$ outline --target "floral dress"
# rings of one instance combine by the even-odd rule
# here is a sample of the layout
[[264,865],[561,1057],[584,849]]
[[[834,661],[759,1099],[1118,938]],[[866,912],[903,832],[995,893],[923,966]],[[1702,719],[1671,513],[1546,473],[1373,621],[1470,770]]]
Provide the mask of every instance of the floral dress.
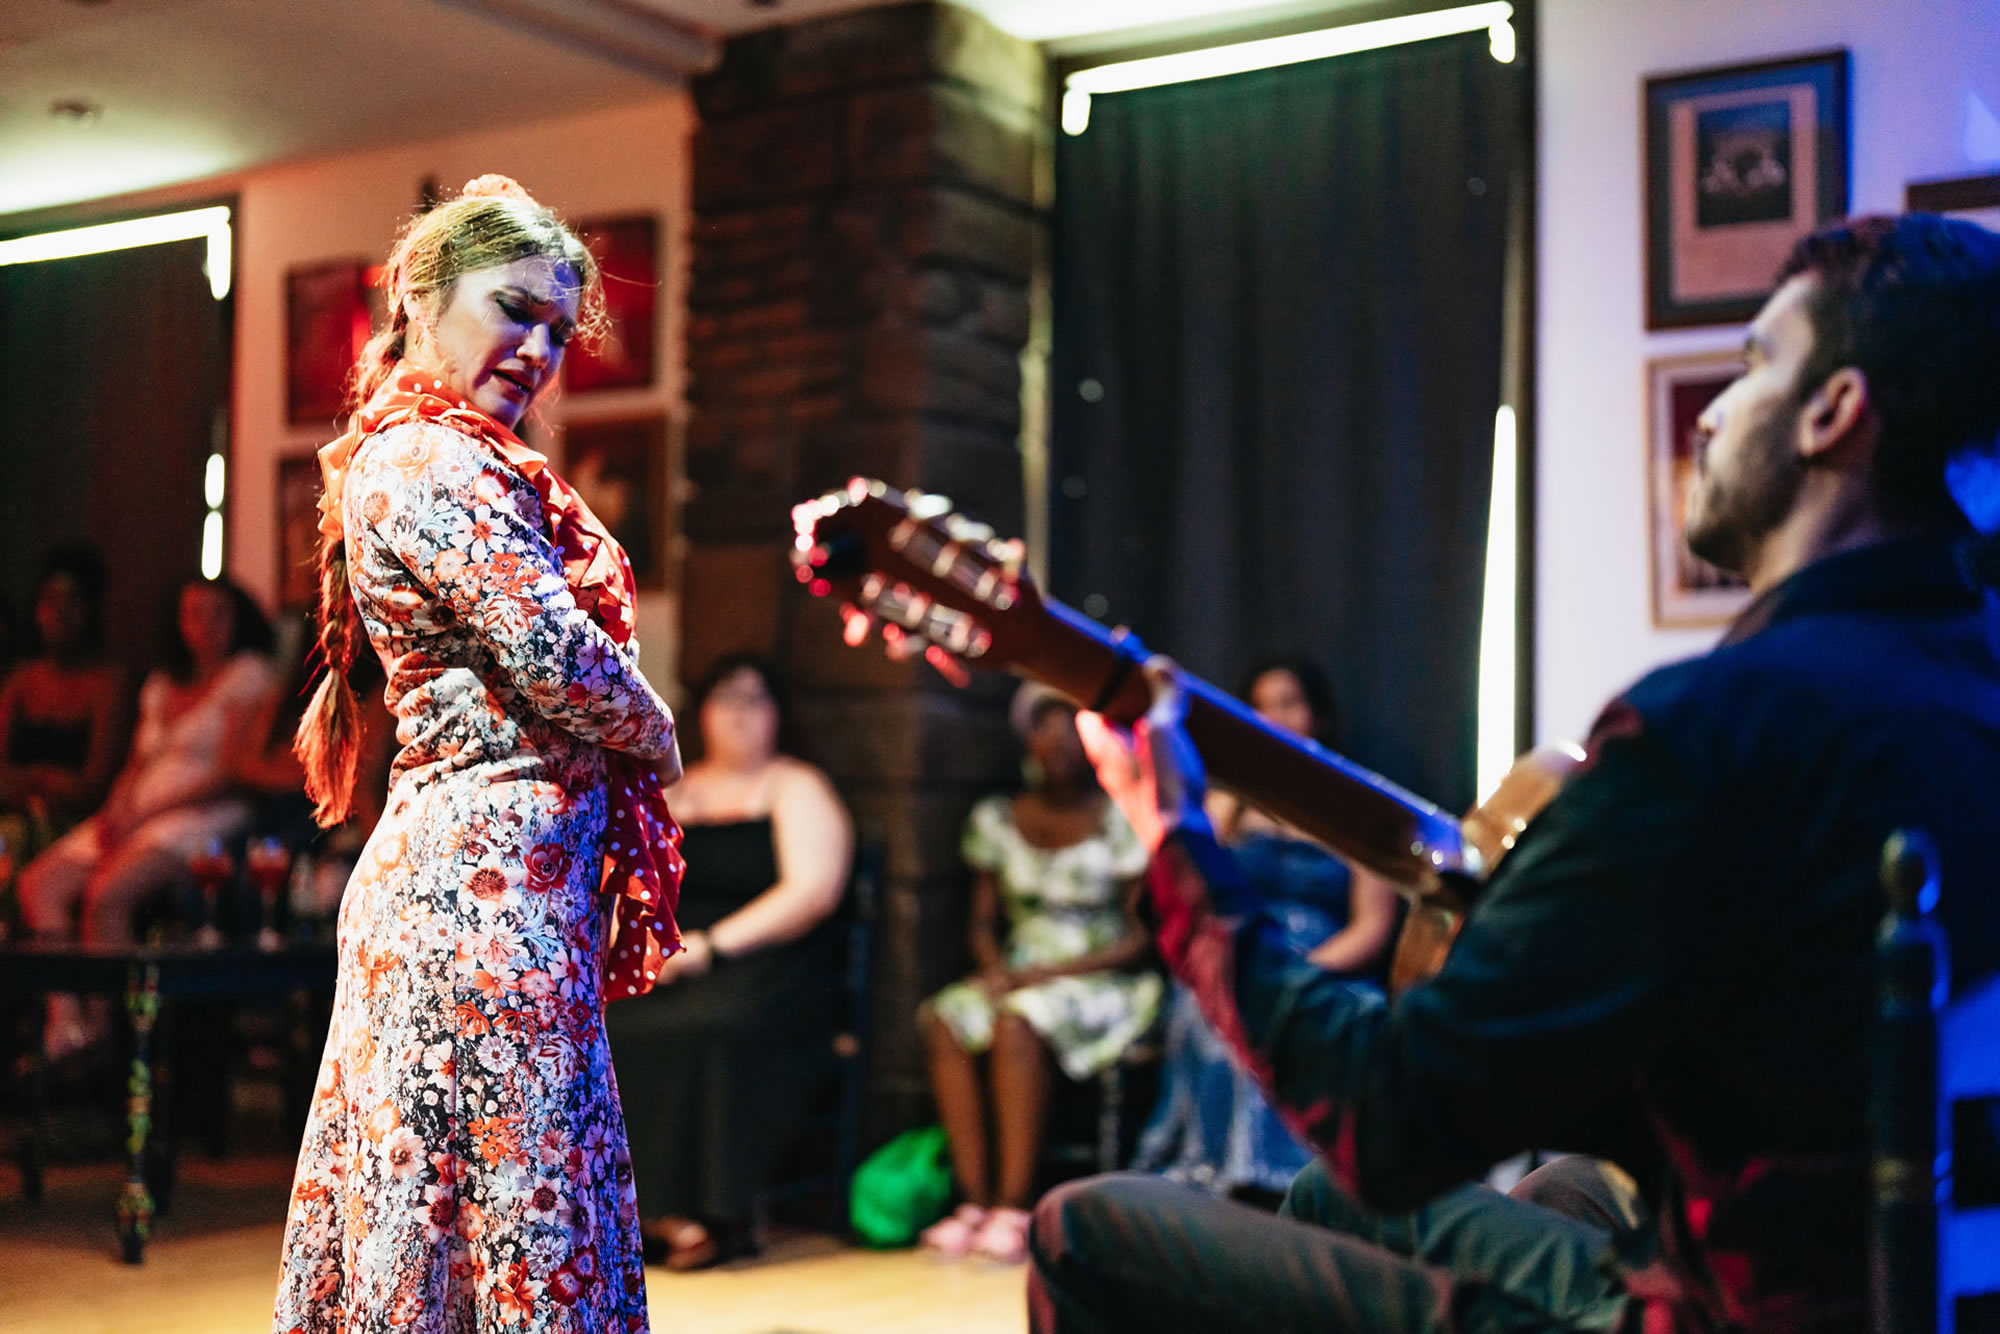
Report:
[[645,1331],[647,1318],[634,1195],[624,1127],[602,1021],[602,974],[607,914],[599,888],[607,808],[605,747],[656,760],[673,750],[673,719],[629,659],[576,604],[549,539],[537,490],[482,441],[445,425],[413,421],[368,438],[353,457],[342,504],[351,583],[372,644],[384,663],[401,746],[385,813],[363,852],[340,908],[340,971],[333,1017],[293,1189],[274,1324],[275,1331]]
[[[1068,847],[1047,850],[1027,841],[1014,824],[1011,797],[998,794],[980,801],[969,815],[961,852],[969,866],[994,873],[1007,923],[1007,964],[1013,970],[1063,963],[1111,945],[1132,929],[1120,899],[1124,885],[1145,870],[1148,854],[1118,809],[1107,801],[1102,824],[1094,835]],[[1052,1050],[1065,1073],[1075,1080],[1090,1077],[1111,1065],[1157,1019],[1163,991],[1162,979],[1154,972],[1105,971],[1053,979],[1007,993],[998,1008],[1025,1018]],[[975,984],[960,981],[941,990],[926,1003],[965,1048],[984,1052],[991,1044],[997,1010],[985,991]]]

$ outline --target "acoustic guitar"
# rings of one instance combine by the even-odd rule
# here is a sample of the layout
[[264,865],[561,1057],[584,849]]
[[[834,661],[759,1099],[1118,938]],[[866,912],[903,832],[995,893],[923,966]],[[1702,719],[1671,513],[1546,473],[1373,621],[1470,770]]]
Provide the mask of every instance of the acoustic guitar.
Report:
[[[1040,591],[1023,568],[1020,543],[999,542],[990,528],[957,515],[943,497],[894,490],[881,482],[857,477],[846,488],[794,506],[794,574],[815,594],[848,604],[847,642],[858,645],[877,624],[892,654],[923,654],[941,673],[963,682],[964,664],[1008,670],[1036,680],[1121,724],[1135,723],[1150,706],[1150,687],[1140,668],[1150,654],[1130,632],[1106,628]],[[1184,674],[1187,732],[1201,754],[1212,781],[1394,883],[1411,903],[1390,969],[1396,991],[1432,976],[1442,963],[1481,885],[1528,824],[1587,757],[1578,746],[1541,747],[1518,761],[1490,796],[1464,818],[1456,817],[1328,749],[1267,722],[1246,705],[1208,683]]]

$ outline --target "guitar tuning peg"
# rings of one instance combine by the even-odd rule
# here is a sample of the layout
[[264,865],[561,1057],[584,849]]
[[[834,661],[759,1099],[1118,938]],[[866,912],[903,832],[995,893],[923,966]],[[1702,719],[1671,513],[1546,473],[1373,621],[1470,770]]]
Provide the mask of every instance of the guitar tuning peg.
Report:
[[988,541],[986,549],[989,555],[1000,564],[1006,577],[1011,580],[1019,577],[1026,563],[1026,543],[1018,538]]
[[933,644],[924,649],[925,661],[957,688],[964,688],[969,684],[970,675],[962,663],[939,645]]
[[901,626],[886,622],[882,626],[882,637],[886,654],[893,661],[902,662],[919,655],[921,641],[905,632]]
[[905,494],[911,517],[918,520],[928,520],[940,518],[951,513],[953,506],[948,496],[912,490]]
[[857,647],[864,643],[875,620],[870,614],[851,604],[843,604],[841,608],[843,641],[850,647]]
[[954,512],[946,521],[947,533],[953,541],[969,546],[990,542],[995,536],[994,530],[987,524],[969,519]]

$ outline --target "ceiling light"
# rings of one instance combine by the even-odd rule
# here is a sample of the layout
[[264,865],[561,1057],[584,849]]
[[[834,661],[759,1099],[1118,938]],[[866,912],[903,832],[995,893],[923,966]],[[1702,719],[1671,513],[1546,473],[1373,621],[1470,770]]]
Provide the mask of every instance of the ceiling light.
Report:
[[0,242],[0,266],[53,260],[205,237],[208,243],[205,266],[215,300],[226,298],[230,288],[232,241],[229,207],[221,205],[31,235]]
[[1517,54],[1511,3],[1495,0],[1459,7],[1096,66],[1076,71],[1066,78],[1061,118],[1064,131],[1075,136],[1088,127],[1090,96],[1224,76],[1486,29],[1491,53],[1498,62],[1511,62]]

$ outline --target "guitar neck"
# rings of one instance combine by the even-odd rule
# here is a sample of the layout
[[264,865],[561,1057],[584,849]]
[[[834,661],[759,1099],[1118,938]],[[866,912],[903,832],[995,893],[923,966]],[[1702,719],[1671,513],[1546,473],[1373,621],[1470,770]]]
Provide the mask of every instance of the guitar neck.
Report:
[[[1187,698],[1186,727],[1213,781],[1356,862],[1417,893],[1425,892],[1446,875],[1478,877],[1479,854],[1468,844],[1459,819],[1334,752],[1267,722],[1243,703],[1206,682],[1184,675]],[[1013,653],[1018,669],[1086,704],[1099,703],[1105,716],[1127,726],[1143,716],[1150,704],[1150,688],[1140,667],[1147,655],[1134,636],[1109,630],[1052,598],[1042,598],[1046,632],[1033,635],[1033,650]]]

